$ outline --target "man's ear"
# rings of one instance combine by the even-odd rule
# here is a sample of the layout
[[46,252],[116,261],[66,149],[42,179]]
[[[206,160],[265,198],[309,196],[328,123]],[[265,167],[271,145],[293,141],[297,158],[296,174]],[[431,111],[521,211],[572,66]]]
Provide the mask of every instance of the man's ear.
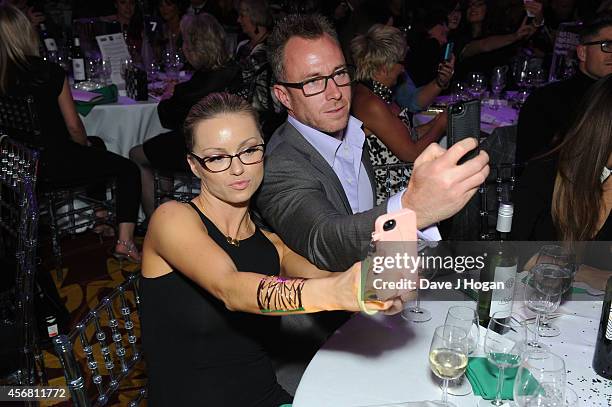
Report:
[[576,49],[578,58],[581,62],[585,62],[586,60],[586,46],[582,45],[578,45]]
[[289,111],[293,110],[292,109],[291,103],[287,88],[286,87],[281,85],[276,84],[274,85],[273,86],[273,90],[274,94],[276,97],[285,108]]

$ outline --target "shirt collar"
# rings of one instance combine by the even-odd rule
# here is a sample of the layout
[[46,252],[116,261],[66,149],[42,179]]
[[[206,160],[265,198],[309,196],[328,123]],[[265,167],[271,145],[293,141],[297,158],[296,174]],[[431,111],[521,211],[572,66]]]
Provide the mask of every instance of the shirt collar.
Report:
[[333,167],[336,154],[342,143],[345,142],[352,147],[362,150],[365,139],[365,134],[361,127],[363,123],[351,115],[344,133],[344,139],[340,140],[302,123],[293,117],[289,115],[287,120],[323,157],[328,164]]

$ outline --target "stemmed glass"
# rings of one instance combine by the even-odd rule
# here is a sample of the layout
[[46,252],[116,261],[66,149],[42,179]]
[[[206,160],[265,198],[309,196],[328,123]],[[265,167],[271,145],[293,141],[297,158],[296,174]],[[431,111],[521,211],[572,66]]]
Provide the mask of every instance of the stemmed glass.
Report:
[[[468,350],[468,354],[473,354],[477,348],[479,340],[479,318],[475,309],[465,306],[451,306],[448,311],[445,322],[445,325],[456,326],[464,330],[467,334]],[[448,390],[449,394],[460,396],[467,395],[472,392],[471,385],[461,378],[450,382]]]
[[571,271],[568,269],[555,264],[541,263],[531,269],[526,281],[524,295],[525,305],[532,311],[536,313],[536,319],[534,331],[534,339],[527,343],[529,347],[540,348],[544,346],[539,342],[540,337],[540,323],[542,315],[548,314],[556,310],[560,303],[561,297],[567,286],[571,280]]
[[494,400],[481,400],[479,407],[501,406],[504,404],[502,400],[502,393],[505,369],[519,366],[526,338],[526,330],[524,322],[521,321],[520,316],[513,314],[508,315],[507,311],[499,311],[494,313],[489,322],[487,331],[484,342],[484,351],[490,363],[494,364],[499,369],[496,396]]
[[[559,245],[544,245],[539,250],[535,265],[542,263],[556,264],[571,270],[572,277],[568,284],[564,293],[571,289],[571,284],[573,281],[577,268],[575,255]],[[541,319],[540,323],[539,334],[542,337],[554,337],[560,335],[560,330],[548,322],[547,314],[544,314]]]
[[180,55],[176,52],[168,50],[164,55],[163,61],[166,74],[168,79],[173,80],[177,80],[179,76],[180,69],[182,68],[182,61]]
[[101,72],[103,81],[105,85],[107,85],[111,84],[112,71],[112,67],[110,58],[107,57],[102,60]]
[[506,86],[506,78],[508,67],[506,66],[500,66],[494,68],[491,78],[491,90],[494,101],[492,108],[496,111],[499,107],[497,101],[500,97],[503,90]]
[[448,394],[447,392],[449,380],[453,380],[458,378],[464,373],[468,363],[468,344],[466,331],[458,327],[450,325],[436,327],[432,340],[429,352],[429,357],[430,367],[433,373],[438,377],[443,380],[442,395],[440,405],[452,407],[455,405],[448,401]]
[[457,81],[452,84],[451,88],[450,97],[450,103],[453,104],[461,101],[464,100],[465,96],[466,88],[464,83]]
[[120,74],[123,80],[125,81],[127,72],[132,68],[133,64],[132,59],[130,58],[126,58],[121,60],[120,70]]
[[469,91],[472,97],[480,99],[482,95],[486,89],[486,80],[485,76],[481,73],[475,72],[469,73]]
[[[411,307],[404,308],[401,314],[402,318],[410,322],[425,322],[431,320],[431,313],[429,310],[425,309],[420,306],[420,288],[419,290],[420,283],[418,278],[415,293],[415,305]],[[421,264],[417,269],[418,277],[422,274],[424,270]],[[420,251],[423,247],[419,247]]]
[[551,406],[553,405],[562,406],[565,399],[566,375],[565,363],[562,358],[545,349],[533,349],[524,353],[522,361],[517,373],[513,389],[514,401],[519,407],[536,406]]

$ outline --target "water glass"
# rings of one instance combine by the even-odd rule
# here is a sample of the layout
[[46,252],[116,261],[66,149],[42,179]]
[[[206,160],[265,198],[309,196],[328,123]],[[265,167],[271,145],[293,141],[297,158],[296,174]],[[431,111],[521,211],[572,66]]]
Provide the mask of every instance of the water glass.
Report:
[[479,319],[478,314],[475,309],[465,306],[451,306],[448,311],[445,322],[445,325],[450,325],[459,327],[466,331],[468,338],[468,354],[471,354],[475,352],[477,348],[479,340]]
[[112,80],[111,81],[112,71],[112,66],[110,58],[107,57],[102,60],[101,72],[103,81],[105,85],[107,85],[111,84]]
[[520,364],[526,338],[526,330],[525,325],[520,316],[513,314],[508,315],[506,311],[501,311],[493,314],[489,322],[484,342],[484,351],[490,363],[494,364],[499,369],[496,396],[494,400],[480,400],[479,407],[501,406],[505,403],[502,400],[502,391],[505,369],[510,368],[518,367]]
[[572,272],[567,268],[555,264],[541,263],[533,267],[529,272],[525,286],[524,297],[526,307],[536,313],[536,321],[534,331],[535,334],[534,339],[528,342],[529,347],[540,348],[544,346],[539,342],[540,337],[540,324],[542,315],[546,315],[556,310],[560,303],[561,297],[569,285],[571,285]]
[[564,361],[560,356],[556,355],[545,349],[533,349],[524,353],[522,361],[517,373],[514,384],[513,393],[515,402],[519,407],[553,405],[548,403],[555,400],[559,402],[558,406],[562,406],[565,399],[566,375],[566,370]]
[[457,379],[463,375],[468,363],[468,354],[467,335],[465,331],[459,327],[448,325],[436,327],[431,343],[429,353],[429,361],[432,372],[443,381],[442,396],[440,405],[451,407],[455,406],[448,401],[447,394],[448,384],[449,380]]
[[501,94],[503,90],[506,86],[506,77],[508,69],[508,66],[500,66],[494,68],[491,78],[491,90],[494,98],[499,99]]

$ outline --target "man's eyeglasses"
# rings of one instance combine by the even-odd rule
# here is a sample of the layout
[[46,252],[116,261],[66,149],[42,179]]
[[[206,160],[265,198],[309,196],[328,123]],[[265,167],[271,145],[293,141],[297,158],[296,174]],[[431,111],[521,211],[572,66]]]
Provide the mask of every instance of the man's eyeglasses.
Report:
[[354,77],[354,68],[350,66],[347,66],[334,72],[330,75],[324,76],[319,76],[300,82],[293,83],[285,82],[276,82],[279,84],[288,87],[302,90],[303,94],[307,97],[316,95],[322,93],[326,90],[329,79],[333,80],[337,87],[349,86],[352,82]]
[[600,41],[595,41],[583,43],[582,45],[600,45],[601,49],[602,52],[607,53],[612,53],[612,40],[598,40]]
[[206,157],[200,157],[191,152],[187,154],[197,160],[200,165],[209,172],[216,173],[224,171],[230,168],[233,158],[238,158],[243,165],[253,165],[262,162],[264,158],[264,144],[258,144],[233,155],[225,154],[214,155]]

